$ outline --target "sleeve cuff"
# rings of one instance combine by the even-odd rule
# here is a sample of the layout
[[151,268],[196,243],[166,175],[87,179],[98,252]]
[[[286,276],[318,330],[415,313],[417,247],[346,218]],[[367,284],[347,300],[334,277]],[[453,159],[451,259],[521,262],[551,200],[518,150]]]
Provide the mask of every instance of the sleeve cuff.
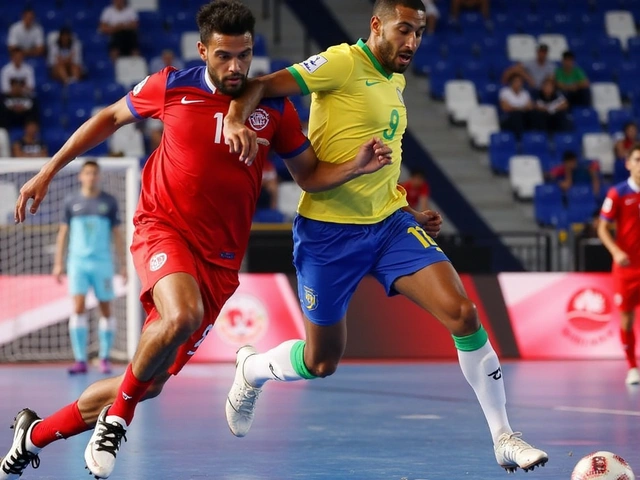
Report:
[[292,75],[298,84],[301,90],[302,95],[308,95],[310,92],[308,87],[305,81],[301,75],[298,71],[294,66],[289,66],[291,67],[287,67],[287,71],[289,71]]
[[287,153],[283,153],[277,152],[280,157],[285,160],[288,159],[295,157],[299,155],[311,146],[310,142],[307,138],[299,147],[292,151]]
[[136,110],[131,100],[130,94],[126,94],[126,102],[128,107],[130,111],[134,117],[140,120],[144,119],[144,117],[139,114]]

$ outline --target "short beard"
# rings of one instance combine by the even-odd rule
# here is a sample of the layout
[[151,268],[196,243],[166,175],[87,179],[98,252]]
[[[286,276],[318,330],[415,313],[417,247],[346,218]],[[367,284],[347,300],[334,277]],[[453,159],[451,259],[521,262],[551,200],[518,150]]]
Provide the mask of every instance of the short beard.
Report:
[[209,76],[217,90],[221,93],[235,98],[241,95],[246,87],[247,81],[247,77],[243,76],[241,83],[236,87],[232,89],[226,88],[222,79],[220,78],[213,72],[207,67],[207,71]]
[[378,50],[381,57],[380,62],[383,67],[388,71],[394,73],[402,73],[406,70],[408,66],[399,66],[395,65],[394,58],[395,60],[395,54],[393,50],[393,46],[387,41],[384,35],[384,32],[382,32],[382,38],[378,46]]

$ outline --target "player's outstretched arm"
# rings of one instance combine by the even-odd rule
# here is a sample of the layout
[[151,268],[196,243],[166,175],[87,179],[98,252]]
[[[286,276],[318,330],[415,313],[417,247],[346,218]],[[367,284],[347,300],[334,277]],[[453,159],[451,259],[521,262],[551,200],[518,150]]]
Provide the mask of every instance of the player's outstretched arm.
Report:
[[284,160],[293,178],[300,187],[307,192],[313,193],[332,189],[362,175],[374,173],[392,162],[392,150],[377,138],[373,138],[361,146],[354,159],[343,163],[331,163],[319,160],[311,146],[295,157]]
[[236,153],[240,155],[240,160],[251,165],[258,151],[255,132],[245,126],[245,122],[256,108],[263,97],[284,97],[301,94],[301,88],[291,73],[285,69],[280,71],[261,77],[255,78],[249,81],[245,90],[242,95],[232,100],[228,113],[225,117],[223,124],[223,136],[230,149],[230,153]]
[[14,217],[16,223],[24,222],[26,215],[26,206],[29,199],[34,199],[29,211],[35,215],[40,204],[46,195],[52,178],[65,166],[78,156],[104,141],[123,125],[137,121],[130,111],[124,98],[102,110],[88,120],[76,130],[58,152],[43,166],[41,171],[22,186],[15,208]]
[[67,242],[67,238],[69,229],[69,225],[65,223],[61,223],[59,229],[56,241],[54,261],[53,271],[52,273],[55,277],[57,282],[61,284],[62,278],[64,253]]

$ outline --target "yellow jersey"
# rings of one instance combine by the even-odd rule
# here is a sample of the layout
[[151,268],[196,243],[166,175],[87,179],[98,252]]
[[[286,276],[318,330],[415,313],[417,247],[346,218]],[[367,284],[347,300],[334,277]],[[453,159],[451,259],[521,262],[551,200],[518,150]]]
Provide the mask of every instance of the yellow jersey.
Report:
[[353,159],[362,144],[374,137],[378,137],[393,149],[393,163],[372,174],[364,175],[331,190],[318,193],[303,192],[298,207],[298,214],[310,219],[329,222],[355,224],[371,224],[379,222],[407,204],[405,191],[398,187],[401,159],[401,141],[407,125],[407,116],[402,94],[406,83],[403,74],[387,74],[366,44],[360,39],[356,45],[343,44],[331,47],[325,51],[289,68],[304,94],[312,93],[311,110],[308,136],[319,159],[331,162],[340,163]]

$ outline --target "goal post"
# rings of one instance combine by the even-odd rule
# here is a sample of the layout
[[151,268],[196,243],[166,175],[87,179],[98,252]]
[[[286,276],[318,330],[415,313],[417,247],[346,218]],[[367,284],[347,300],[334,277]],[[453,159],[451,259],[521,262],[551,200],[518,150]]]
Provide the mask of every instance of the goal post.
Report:
[[[54,250],[65,198],[80,188],[77,175],[85,160],[96,160],[100,166],[102,190],[114,196],[117,200],[125,236],[127,251],[126,283],[118,274],[114,280],[115,298],[111,306],[118,325],[112,355],[115,360],[131,360],[136,349],[142,326],[142,308],[139,301],[140,284],[128,249],[133,237],[133,217],[138,200],[140,185],[140,163],[137,158],[79,157],[61,170],[51,182],[48,193],[35,216],[27,212],[25,223],[14,225],[13,212],[19,190],[23,184],[39,171],[49,159],[0,158],[0,362],[72,360],[72,353],[68,332],[68,319],[72,311],[72,301],[65,281],[60,285],[52,274]],[[99,315],[94,311],[98,301],[90,292],[87,296],[87,310],[90,314],[90,338],[89,353],[97,352],[97,322]]]

